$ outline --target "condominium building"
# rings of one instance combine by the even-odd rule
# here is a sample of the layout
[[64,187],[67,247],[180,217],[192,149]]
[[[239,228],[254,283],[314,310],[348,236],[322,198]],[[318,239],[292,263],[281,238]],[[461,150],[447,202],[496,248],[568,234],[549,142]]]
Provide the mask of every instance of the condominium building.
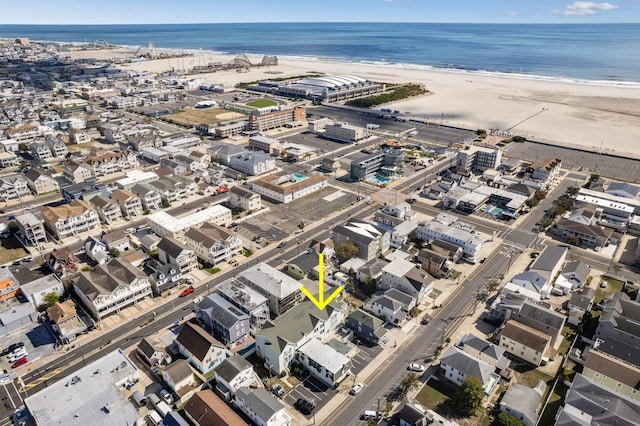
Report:
[[214,224],[206,223],[198,228],[192,228],[185,232],[184,239],[186,246],[194,250],[197,256],[204,261],[212,265],[216,265],[222,262],[228,262],[234,256],[242,252],[243,245],[241,240],[235,235],[229,232],[224,228]]
[[38,246],[38,244],[47,242],[47,238],[43,220],[37,217],[32,213],[28,212],[21,215],[16,216],[15,221],[25,244],[33,246]]
[[269,176],[251,182],[251,189],[256,192],[266,197],[281,203],[287,203],[315,192],[327,186],[328,182],[327,178],[320,175],[316,175],[308,177],[296,174],[290,175],[278,176]]
[[483,239],[479,233],[474,230],[474,226],[460,221],[454,216],[443,213],[441,213],[436,218],[429,222],[419,224],[416,230],[418,238],[425,241],[432,241],[436,238],[459,246],[463,249],[463,253],[469,260],[474,261],[482,246]]
[[40,195],[41,194],[58,191],[60,190],[59,183],[48,174],[38,169],[33,168],[28,171],[24,176],[30,189],[36,194]]
[[141,215],[143,211],[142,200],[131,192],[127,190],[119,189],[113,191],[111,195],[112,200],[114,200],[120,208],[123,216],[128,217],[136,216]]
[[325,132],[321,135],[328,139],[350,143],[357,142],[367,138],[371,135],[368,129],[343,123],[335,123],[332,125],[327,125],[325,128]]
[[42,210],[45,224],[49,231],[59,239],[63,238],[96,228],[100,226],[100,219],[97,213],[88,202],[80,200],[73,200],[70,204],[66,204],[56,207],[45,206]]
[[129,190],[138,184],[146,184],[158,180],[159,176],[155,173],[151,171],[133,170],[126,172],[125,178],[120,179],[116,181],[116,184],[120,189]]
[[496,169],[501,164],[502,156],[502,150],[498,148],[480,146],[476,145],[469,145],[458,152],[456,163],[459,168],[470,171],[476,170],[483,171],[489,169]]
[[384,167],[401,167],[404,160],[404,154],[401,150],[391,149],[370,153],[364,157],[357,160],[352,160],[350,168],[350,175],[352,179],[358,180],[363,179],[377,172]]
[[250,116],[247,125],[248,130],[253,131],[264,131],[287,126],[290,127],[294,127],[302,125],[306,123],[306,109],[303,107],[294,107],[294,108],[262,114],[255,110]]
[[262,208],[261,197],[260,195],[242,187],[243,186],[235,186],[230,188],[228,192],[228,200],[229,204],[233,207],[239,208],[245,211],[254,211],[258,210]]
[[206,222],[210,222],[222,226],[226,226],[230,224],[232,220],[231,210],[221,205],[215,205],[213,206],[179,219],[174,217],[163,211],[151,214],[147,216],[147,223],[153,232],[162,237],[167,238],[174,238],[182,240],[186,231],[190,228],[200,226]]
[[276,160],[269,155],[259,151],[249,151],[236,156],[231,159],[230,167],[245,174],[245,175],[252,176],[268,173],[276,168]]

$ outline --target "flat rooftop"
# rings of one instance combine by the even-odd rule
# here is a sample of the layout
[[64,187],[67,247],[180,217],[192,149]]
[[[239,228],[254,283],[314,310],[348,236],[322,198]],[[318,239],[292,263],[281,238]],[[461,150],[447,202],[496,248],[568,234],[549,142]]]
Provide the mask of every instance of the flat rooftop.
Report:
[[36,421],[37,425],[50,425],[57,424],[66,425],[101,426],[109,424],[133,425],[140,416],[132,403],[127,399],[122,391],[122,385],[138,376],[138,371],[134,364],[126,357],[122,350],[118,349],[93,362],[61,380],[51,384],[35,394],[25,398],[25,404]]

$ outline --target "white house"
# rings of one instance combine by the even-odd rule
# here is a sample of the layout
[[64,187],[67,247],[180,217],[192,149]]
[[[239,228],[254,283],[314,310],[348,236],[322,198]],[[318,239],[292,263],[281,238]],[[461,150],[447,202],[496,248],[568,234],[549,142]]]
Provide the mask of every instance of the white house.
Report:
[[458,218],[449,214],[441,213],[436,218],[429,222],[419,224],[416,230],[417,237],[422,240],[427,241],[431,241],[438,239],[460,246],[463,250],[464,256],[470,260],[475,261],[481,249],[483,240],[480,234],[474,230],[474,226],[457,220]]
[[346,356],[328,345],[323,344],[319,339],[313,338],[299,348],[296,357],[306,370],[310,372],[313,376],[326,384],[330,386],[334,386],[341,382],[350,373],[351,364],[351,360]]
[[264,389],[260,388],[253,390],[244,387],[237,390],[234,400],[235,406],[241,411],[257,426],[290,426],[293,420],[285,410],[283,404]]
[[58,278],[56,274],[51,274],[21,285],[20,289],[23,295],[31,302],[35,309],[37,309],[45,303],[45,296],[50,293],[54,293],[60,297],[64,294],[64,288],[61,282]]
[[489,395],[497,383],[499,382],[500,376],[494,372],[495,367],[482,360],[477,358],[461,349],[456,346],[449,346],[440,357],[440,367],[445,377],[459,386],[468,377],[476,377],[482,384],[485,395]]
[[197,257],[212,265],[216,265],[222,262],[228,262],[234,256],[242,252],[243,244],[239,237],[229,232],[224,227],[209,223],[205,223],[199,228],[192,228],[185,232],[184,237],[185,245],[190,248],[196,253]]
[[191,364],[203,374],[205,374],[220,364],[227,356],[226,346],[219,342],[197,324],[186,322],[181,329],[175,341],[180,353],[185,356],[187,361]]
[[413,297],[420,303],[426,297],[430,294],[433,288],[434,278],[427,272],[418,265],[406,260],[398,258],[394,260],[385,266],[382,270],[382,275],[380,280],[379,287],[383,289],[396,289]]
[[215,370],[216,389],[228,399],[236,393],[241,387],[261,387],[262,383],[259,377],[255,372],[252,365],[243,357],[239,355],[234,355],[227,358],[219,364]]

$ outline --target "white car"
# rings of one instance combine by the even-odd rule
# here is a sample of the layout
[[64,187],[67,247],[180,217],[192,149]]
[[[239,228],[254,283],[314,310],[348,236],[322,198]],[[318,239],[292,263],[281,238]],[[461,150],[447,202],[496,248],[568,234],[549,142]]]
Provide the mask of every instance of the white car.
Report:
[[166,389],[162,389],[160,392],[160,395],[168,405],[172,405],[174,401],[173,397]]
[[351,389],[349,393],[352,395],[356,395],[364,388],[364,384],[360,383],[358,383]]
[[195,283],[195,279],[192,277],[187,277],[185,281],[186,281],[187,284],[193,284]]
[[425,371],[425,367],[423,365],[415,363],[410,363],[408,367],[409,370],[412,371],[417,372],[421,372]]

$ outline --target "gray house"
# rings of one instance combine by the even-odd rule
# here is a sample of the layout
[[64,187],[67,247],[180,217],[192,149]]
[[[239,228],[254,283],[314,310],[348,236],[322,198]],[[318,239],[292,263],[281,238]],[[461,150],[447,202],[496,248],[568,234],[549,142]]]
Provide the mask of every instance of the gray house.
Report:
[[389,249],[391,236],[389,232],[378,226],[363,221],[353,220],[344,225],[340,225],[334,228],[332,238],[336,248],[341,243],[348,242],[352,243],[358,247],[359,251],[357,256],[367,261],[371,260]]
[[250,332],[250,317],[220,295],[215,293],[205,297],[195,308],[195,314],[200,324],[218,340],[230,348],[243,342]]
[[380,340],[386,334],[387,330],[384,326],[385,322],[373,315],[360,309],[356,309],[350,313],[345,322],[345,324],[349,329],[353,331],[356,336],[368,343],[375,345],[379,344]]

